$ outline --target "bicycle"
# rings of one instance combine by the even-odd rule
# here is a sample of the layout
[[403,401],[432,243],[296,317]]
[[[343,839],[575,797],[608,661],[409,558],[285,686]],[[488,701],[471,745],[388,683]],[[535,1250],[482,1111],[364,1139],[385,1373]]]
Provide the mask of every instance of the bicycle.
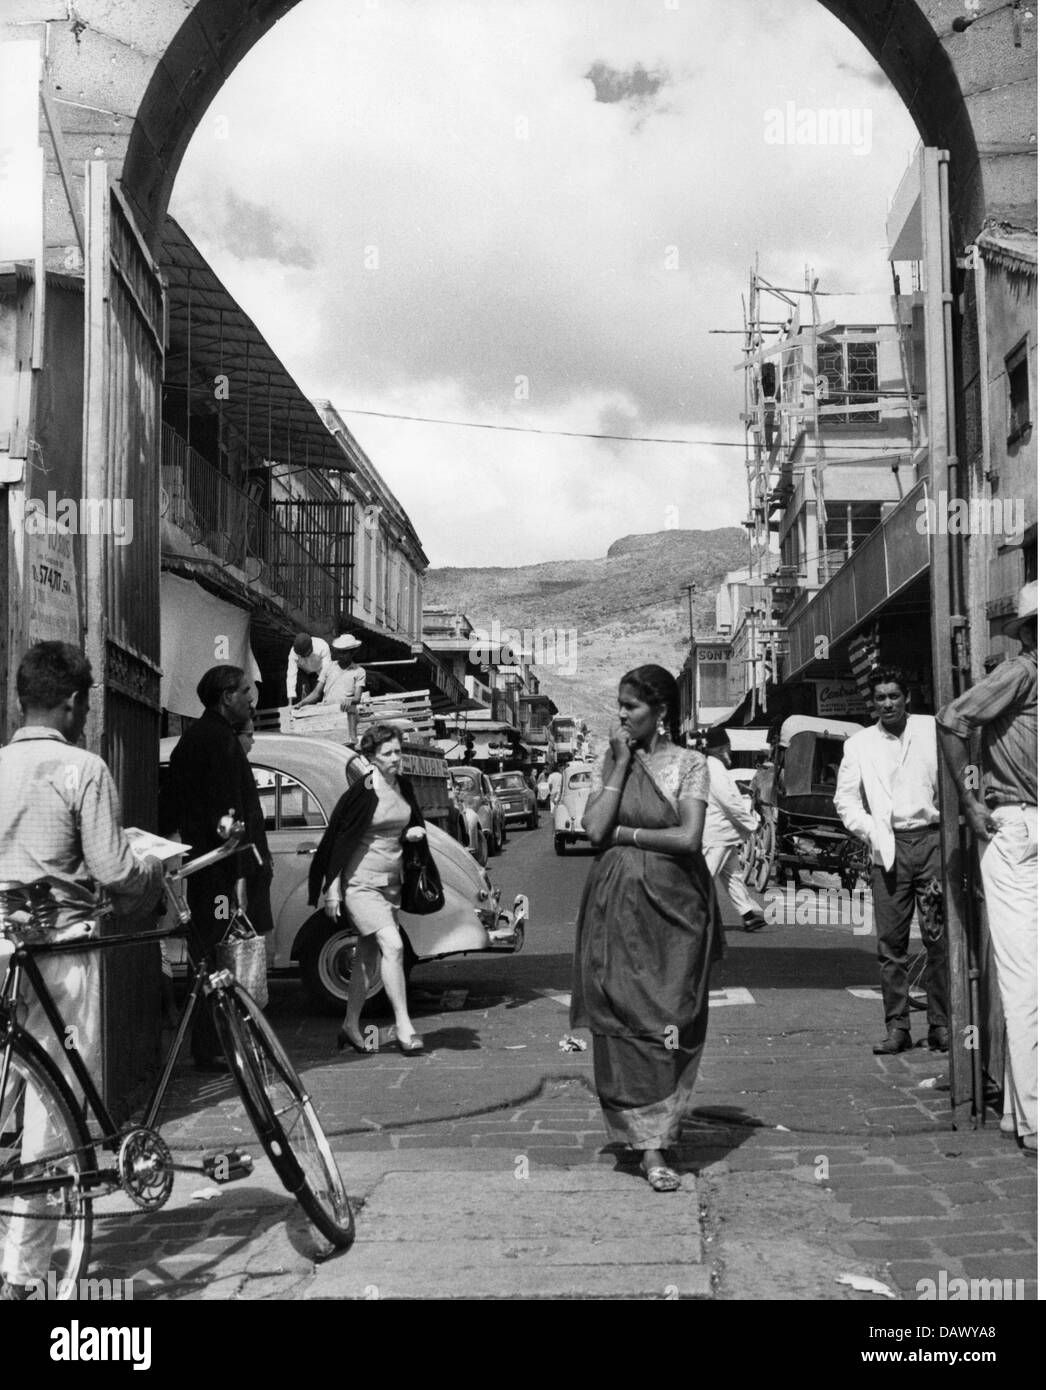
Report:
[[[23,1239],[52,1245],[46,1287],[73,1298],[90,1260],[94,1199],[122,1190],[142,1211],[159,1211],[171,1196],[175,1172],[203,1173],[219,1184],[246,1176],[254,1169],[251,1155],[234,1150],[205,1158],[199,1167],[176,1164],[156,1125],[180,1051],[198,1007],[211,1007],[220,1042],[252,1125],[279,1178],[323,1237],[336,1249],[348,1248],[354,1238],[354,1217],[338,1168],[309,1095],[278,1038],[252,998],[216,960],[217,948],[202,950],[176,1032],[140,1124],[116,1125],[82,1058],[74,1029],[66,1027],[37,963],[37,956],[98,951],[189,935],[193,923],[183,887],[188,877],[240,851],[243,826],[237,822],[225,844],[164,877],[164,890],[178,920],[174,929],[89,938],[97,923],[88,921],[59,942],[38,939],[55,925],[56,907],[46,879],[29,884],[0,882],[0,941],[10,948],[0,990],[0,1250],[17,1222]],[[85,1099],[79,1103],[61,1070],[18,1020],[25,983],[33,989]],[[92,1138],[86,1120],[90,1111],[101,1133]],[[46,1236],[30,1222],[49,1222]]]

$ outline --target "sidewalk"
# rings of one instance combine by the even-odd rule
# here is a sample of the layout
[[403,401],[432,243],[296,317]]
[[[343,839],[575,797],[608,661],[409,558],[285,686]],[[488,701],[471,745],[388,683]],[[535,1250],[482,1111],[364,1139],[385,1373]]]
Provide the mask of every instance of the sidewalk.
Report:
[[[97,1274],[134,1278],[138,1298],[551,1298],[884,1299],[839,1281],[842,1276],[872,1277],[906,1300],[957,1279],[1024,1281],[998,1286],[993,1296],[1036,1298],[1036,1165],[996,1130],[951,1130],[945,1056],[918,1048],[899,1057],[874,1057],[869,1046],[882,1032],[881,1004],[848,992],[875,984],[874,942],[828,939],[825,929],[792,927],[748,937],[732,932],[709,1029],[701,1109],[686,1128],[679,1155],[684,1190],[656,1195],[606,1145],[587,1054],[557,1051],[568,1018],[561,990],[523,990],[518,999],[494,999],[475,984],[448,1020],[439,980],[469,981],[465,968],[427,967],[435,1016],[416,1015],[430,1050],[421,1060],[386,1053],[347,1064],[331,1055],[328,1020],[278,1026],[313,1091],[357,1207],[357,1239],[351,1250],[323,1262],[308,1226],[263,1160],[251,1177],[217,1190],[204,1178],[179,1175],[172,1201],[160,1214],[132,1214],[115,1198],[103,1203],[94,1247]],[[197,1075],[187,1071],[176,1083],[183,1113],[162,1131],[179,1159],[194,1162],[201,1150],[239,1143],[259,1153],[231,1084],[219,1078],[197,1091]]]

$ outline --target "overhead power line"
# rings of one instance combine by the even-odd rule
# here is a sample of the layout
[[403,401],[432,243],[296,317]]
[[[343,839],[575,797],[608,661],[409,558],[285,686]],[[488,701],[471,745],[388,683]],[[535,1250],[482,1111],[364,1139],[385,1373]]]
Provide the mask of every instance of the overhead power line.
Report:
[[[396,413],[337,406],[339,414],[351,414],[416,423],[507,432],[515,432],[564,437],[604,440],[632,443],[651,443],[678,446],[702,446],[722,448],[746,448],[745,441],[620,435],[595,432],[575,431],[416,416]],[[840,444],[831,445],[832,452],[855,450],[875,453],[882,457],[893,453],[910,454],[912,449],[891,450],[878,444]]]

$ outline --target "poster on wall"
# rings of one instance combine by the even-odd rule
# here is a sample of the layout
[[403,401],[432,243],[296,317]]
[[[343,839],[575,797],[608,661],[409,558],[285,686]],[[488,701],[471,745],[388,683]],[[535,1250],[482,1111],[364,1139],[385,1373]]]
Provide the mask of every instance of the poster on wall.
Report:
[[814,680],[816,695],[816,712],[819,716],[843,718],[857,717],[862,719],[868,717],[868,706],[855,680]]
[[80,647],[82,643],[73,535],[61,529],[50,528],[42,532],[35,532],[27,528],[25,549],[28,620],[28,640],[30,645],[40,641],[64,641]]

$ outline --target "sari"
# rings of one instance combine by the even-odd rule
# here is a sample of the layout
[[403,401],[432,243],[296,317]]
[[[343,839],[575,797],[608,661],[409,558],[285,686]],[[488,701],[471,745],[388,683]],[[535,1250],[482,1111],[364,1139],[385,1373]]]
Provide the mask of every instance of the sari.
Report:
[[[722,932],[715,893],[701,852],[681,857],[627,845],[604,848],[594,863],[583,893],[577,926],[570,1024],[592,1032],[595,1082],[610,1139],[639,1150],[663,1148],[675,1140],[683,1119],[694,1105],[708,1018],[708,994],[711,963],[722,955]],[[621,794],[617,824],[656,831],[681,824],[677,811],[638,754],[630,765]],[[676,749],[681,758],[701,758]]]

